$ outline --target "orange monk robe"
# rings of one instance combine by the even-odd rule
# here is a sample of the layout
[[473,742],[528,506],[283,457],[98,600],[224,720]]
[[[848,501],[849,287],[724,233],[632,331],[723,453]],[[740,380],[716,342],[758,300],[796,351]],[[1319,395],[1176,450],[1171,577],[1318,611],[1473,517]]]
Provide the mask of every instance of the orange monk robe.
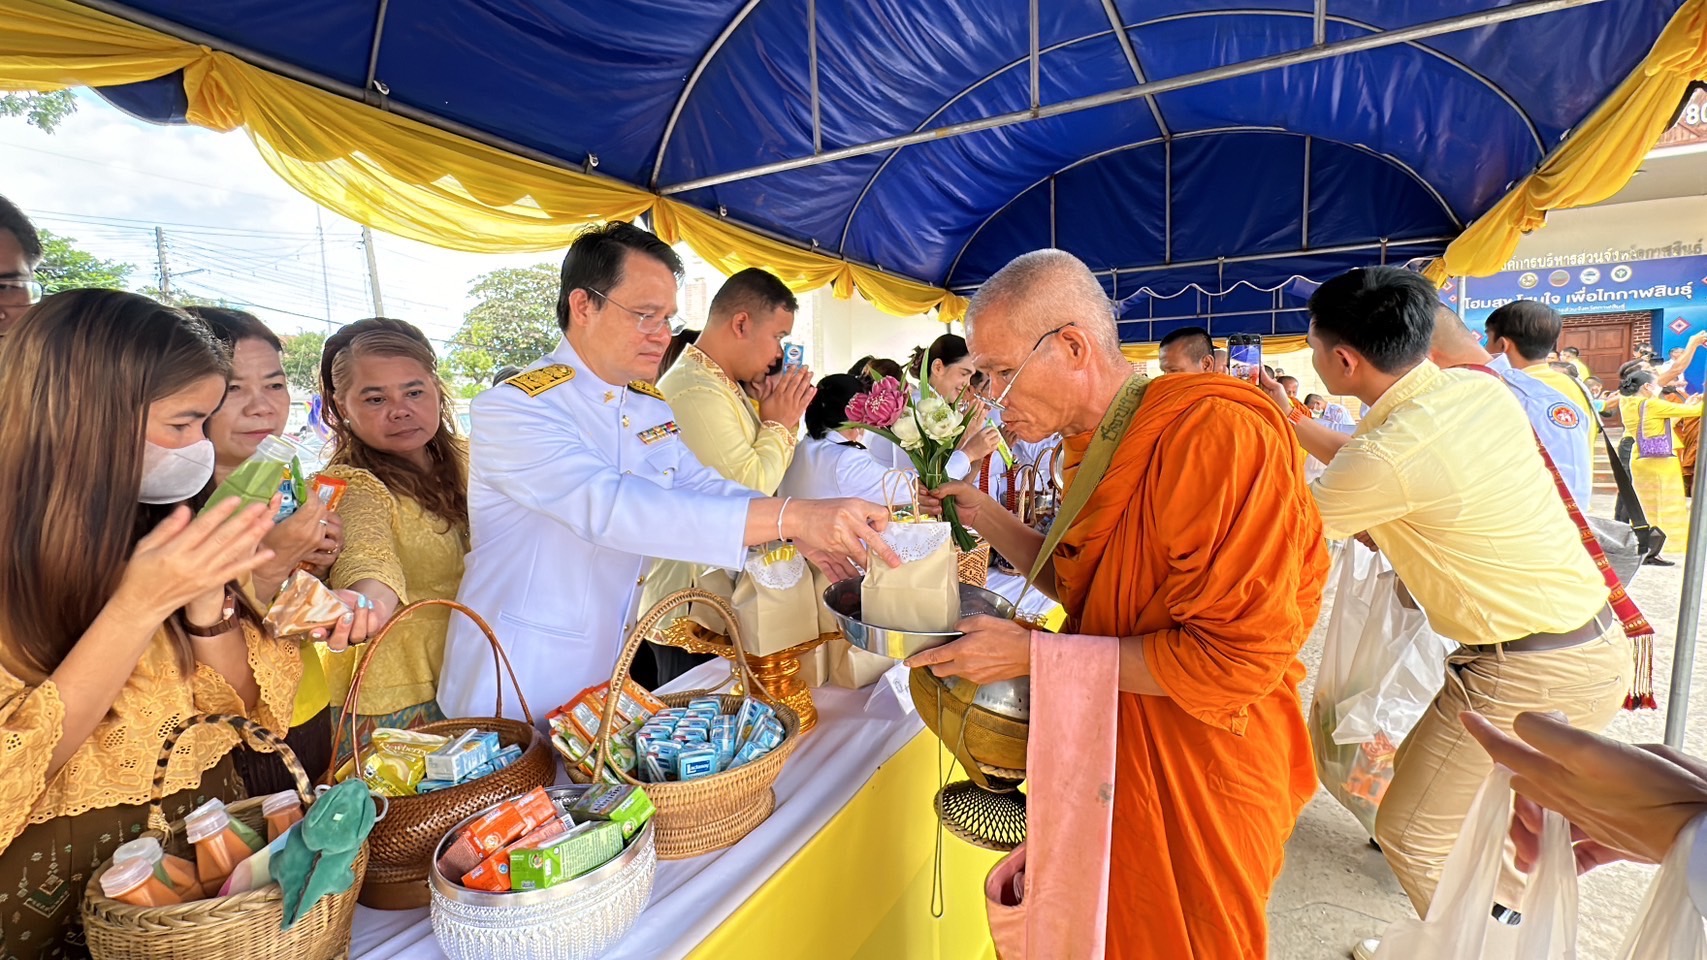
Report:
[[[1226,377],[1170,376],[1153,381],[1104,478],[1060,544],[1053,564],[1072,633],[1143,638],[1146,663],[1167,697],[1120,693],[1107,942],[1109,960],[1247,960],[1267,954],[1266,904],[1297,816],[1316,788],[1299,686],[1306,670],[1296,656],[1316,620],[1329,563],[1320,518],[1304,482],[1292,432],[1281,413],[1254,386]],[[1088,434],[1066,440],[1069,470],[1081,462],[1092,437]]]

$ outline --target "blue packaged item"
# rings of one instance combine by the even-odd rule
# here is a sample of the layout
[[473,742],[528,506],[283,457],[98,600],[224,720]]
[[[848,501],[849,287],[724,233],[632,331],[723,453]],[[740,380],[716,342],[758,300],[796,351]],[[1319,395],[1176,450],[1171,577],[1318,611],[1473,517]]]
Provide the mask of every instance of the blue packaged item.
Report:
[[766,704],[748,696],[743,702],[737,714],[739,736],[744,741],[764,718],[774,716],[774,711]]
[[485,763],[475,768],[462,782],[465,782],[481,778],[504,769],[520,759],[523,749],[518,745],[510,745],[501,750]]
[[763,756],[768,753],[769,749],[756,742],[748,742],[737,751],[729,764],[730,768],[739,767]]
[[669,778],[663,765],[660,751],[654,744],[641,757],[639,771],[642,779],[653,783],[666,782]]
[[721,700],[717,697],[701,697],[692,699],[686,707],[690,710],[697,708],[709,707],[715,713],[721,713]]
[[698,745],[683,750],[678,760],[678,778],[683,781],[687,781],[713,775],[718,772],[717,755],[715,749],[707,745]]
[[436,780],[426,779],[419,782],[416,787],[416,795],[422,795],[460,785],[458,781]]

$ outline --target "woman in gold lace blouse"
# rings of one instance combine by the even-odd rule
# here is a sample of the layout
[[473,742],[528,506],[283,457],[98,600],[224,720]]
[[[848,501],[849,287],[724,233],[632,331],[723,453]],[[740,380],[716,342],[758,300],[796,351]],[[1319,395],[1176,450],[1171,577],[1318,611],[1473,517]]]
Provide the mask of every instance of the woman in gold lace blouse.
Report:
[[[55,957],[86,956],[77,918],[89,873],[141,829],[164,737],[185,717],[214,712],[247,715],[274,729],[286,729],[301,669],[297,644],[265,637],[253,612],[238,600],[237,583],[272,555],[258,546],[271,526],[270,507],[229,500],[194,520],[183,502],[202,490],[215,460],[202,426],[226,391],[227,359],[203,323],[136,294],[80,289],[50,297],[27,313],[0,345],[0,482],[0,536],[9,552],[0,583],[0,895],[0,955]],[[183,737],[166,770],[166,813],[179,817],[207,797],[243,798],[229,758],[236,734],[204,725]]]
[[[468,543],[466,442],[455,435],[453,412],[437,371],[432,346],[416,327],[400,321],[374,317],[345,327],[326,341],[320,376],[334,452],[324,474],[348,483],[341,505],[346,543],[328,578],[334,589],[357,591],[372,600],[381,623],[404,605],[427,598],[454,598],[460,585]],[[358,734],[365,739],[378,726],[408,727],[443,718],[434,699],[448,624],[448,609],[434,606],[412,614],[370,655],[365,648],[328,656],[325,667],[339,733],[347,739],[348,720],[341,711],[359,662],[369,658],[356,707]]]

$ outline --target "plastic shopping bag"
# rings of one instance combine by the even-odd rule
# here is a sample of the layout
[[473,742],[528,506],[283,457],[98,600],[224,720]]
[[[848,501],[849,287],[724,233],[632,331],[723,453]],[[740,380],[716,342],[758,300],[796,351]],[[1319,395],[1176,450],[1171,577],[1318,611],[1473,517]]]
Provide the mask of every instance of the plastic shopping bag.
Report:
[[1707,960],[1707,935],[1702,914],[1697,909],[1689,893],[1688,862],[1692,848],[1694,831],[1707,827],[1698,823],[1693,828],[1682,831],[1664,860],[1644,900],[1634,927],[1629,933],[1617,956],[1621,960]]
[[1326,636],[1321,671],[1310,709],[1313,753],[1318,777],[1327,790],[1360,820],[1372,837],[1379,803],[1392,778],[1394,754],[1443,684],[1445,661],[1454,645],[1432,632],[1421,610],[1409,608],[1399,601],[1396,576],[1384,556],[1349,542],[1337,556],[1333,605]]
[[1522,901],[1523,922],[1514,928],[1491,918],[1497,882],[1505,860],[1512,813],[1511,772],[1497,766],[1480,788],[1447,859],[1426,919],[1401,919],[1388,926],[1375,957],[1383,960],[1576,960],[1577,881],[1568,823],[1557,813],[1547,811],[1538,856]]

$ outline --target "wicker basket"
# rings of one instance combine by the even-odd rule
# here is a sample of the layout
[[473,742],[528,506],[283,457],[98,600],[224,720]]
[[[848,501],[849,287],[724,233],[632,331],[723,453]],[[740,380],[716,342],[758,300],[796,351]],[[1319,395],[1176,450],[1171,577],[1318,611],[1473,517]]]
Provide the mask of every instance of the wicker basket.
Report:
[[[89,949],[95,960],[234,960],[252,957],[274,960],[336,960],[347,956],[356,897],[368,860],[368,848],[364,845],[353,866],[356,882],[348,891],[323,898],[287,932],[280,929],[284,914],[283,893],[277,884],[241,893],[161,907],[138,907],[106,897],[98,880],[112,864],[110,858],[90,875],[81,911]],[[167,762],[179,738],[189,729],[201,724],[227,724],[276,750],[295,779],[298,793],[306,806],[315,802],[307,774],[281,738],[245,718],[228,715],[207,715],[188,719],[166,739],[153,784],[147,830],[139,836],[159,838],[168,853],[188,858],[194,855],[184,836],[184,821],[166,823],[161,801]],[[227,812],[264,836],[263,797],[230,804]]]
[[[472,728],[497,732],[501,744],[522,746],[523,755],[509,767],[469,783],[419,796],[391,798],[386,816],[377,823],[370,837],[372,860],[360,896],[361,905],[382,909],[408,909],[426,906],[431,900],[427,880],[435,847],[452,825],[507,798],[554,783],[556,766],[551,747],[533,725],[533,717],[506,655],[489,625],[471,609],[448,599],[428,599],[403,607],[369,643],[367,653],[356,670],[343,707],[358,769],[362,762],[355,710],[366,669],[374,654],[397,624],[415,611],[430,606],[447,606],[469,617],[485,635],[494,653],[494,669],[499,675],[493,717],[449,719],[419,726],[418,731],[452,737]],[[506,673],[515,688],[526,722],[502,718],[502,682]],[[334,733],[334,771],[342,765],[343,725]]]
[[956,547],[956,559],[959,582],[970,585],[981,587],[987,586],[988,573],[990,564],[991,546],[987,541],[980,541],[972,551],[961,551]]
[[[772,786],[801,735],[797,714],[785,704],[775,703],[773,707],[784,728],[783,743],[757,760],[716,775],[686,782],[645,783],[624,773],[617,774],[626,782],[641,786],[656,806],[657,854],[660,859],[685,859],[731,846],[764,821],[775,807]],[[727,623],[736,664],[746,691],[759,698],[764,692],[751,671],[741,638],[737,615],[725,599],[702,590],[688,589],[666,596],[642,618],[626,641],[612,675],[613,688],[624,679],[642,642],[673,609],[688,603],[705,603],[714,607]],[[595,770],[607,768],[606,756],[616,719],[617,698],[607,697],[599,734]],[[659,697],[668,706],[684,706],[697,697],[711,695],[709,690],[663,694]],[[728,714],[738,710],[742,697],[720,695],[722,713]]]
[[[440,872],[435,862],[431,877],[432,893],[431,921],[439,947],[449,960],[482,960],[498,956],[510,960],[591,960],[605,953],[633,926],[650,899],[657,859],[654,826],[648,822],[616,858],[585,875],[546,889],[505,893],[491,893],[465,888]],[[588,789],[585,785],[549,788],[553,800],[572,800]],[[476,818],[469,817],[443,839],[447,848],[457,832]]]

